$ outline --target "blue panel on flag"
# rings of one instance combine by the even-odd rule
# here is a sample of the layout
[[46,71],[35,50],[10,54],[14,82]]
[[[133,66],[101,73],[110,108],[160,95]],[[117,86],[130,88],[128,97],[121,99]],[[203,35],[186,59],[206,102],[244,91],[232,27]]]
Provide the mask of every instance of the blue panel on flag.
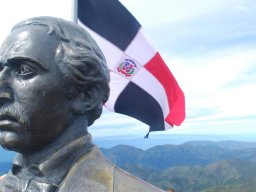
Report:
[[126,49],[137,33],[141,26],[138,22],[128,10],[117,0],[78,0],[78,17],[81,22],[88,27],[105,38],[110,41],[122,50],[124,51]]
[[118,98],[115,105],[115,112],[127,115],[135,118],[149,125],[150,127],[150,131],[156,131],[165,130],[164,122],[164,118],[162,110],[158,102],[150,95],[134,83],[130,82],[127,86],[122,92]]

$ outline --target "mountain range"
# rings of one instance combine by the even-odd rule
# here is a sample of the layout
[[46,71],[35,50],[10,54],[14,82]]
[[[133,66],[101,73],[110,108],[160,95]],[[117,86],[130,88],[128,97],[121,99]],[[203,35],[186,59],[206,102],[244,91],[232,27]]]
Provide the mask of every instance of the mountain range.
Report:
[[[128,145],[118,145],[110,148],[100,147],[106,157],[123,169],[146,181],[155,185],[164,190],[173,189],[177,192],[252,192],[256,192],[256,142],[226,141],[212,142],[214,141],[193,141],[180,144],[176,144],[158,145],[145,149],[135,147]],[[0,149],[0,175],[5,173],[11,168],[11,160],[14,154]]]
[[179,145],[160,145],[144,150],[130,146],[124,145],[119,145],[108,149],[104,148],[101,149],[104,154],[112,161],[120,167],[129,172],[165,190],[170,189],[175,189],[176,192],[239,192],[256,192],[256,142],[247,142],[227,141],[219,142],[199,141],[197,142],[189,142]]

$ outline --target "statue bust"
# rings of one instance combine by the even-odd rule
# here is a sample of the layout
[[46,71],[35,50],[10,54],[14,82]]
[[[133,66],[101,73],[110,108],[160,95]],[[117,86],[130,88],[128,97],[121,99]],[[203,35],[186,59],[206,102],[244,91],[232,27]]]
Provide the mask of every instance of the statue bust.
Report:
[[0,192],[72,192],[145,192],[156,192],[161,190],[127,173],[116,166],[104,157],[98,148],[91,142],[91,137],[86,128],[101,116],[103,104],[107,101],[109,94],[109,74],[104,56],[96,43],[84,29],[74,23],[53,17],[36,17],[21,22],[15,25],[11,32],[2,45],[0,51],[0,143],[3,148],[17,152],[12,168],[0,182]]

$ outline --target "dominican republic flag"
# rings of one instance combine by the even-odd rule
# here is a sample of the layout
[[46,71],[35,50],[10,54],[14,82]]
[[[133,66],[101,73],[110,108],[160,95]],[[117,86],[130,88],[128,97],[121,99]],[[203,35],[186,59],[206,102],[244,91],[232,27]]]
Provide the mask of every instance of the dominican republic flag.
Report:
[[111,77],[110,86],[111,90],[109,99],[105,105],[106,109],[133,117],[149,125],[151,131],[160,131],[170,128],[174,125],[180,125],[183,121],[185,117],[185,102],[184,95],[177,82],[158,52],[153,48],[145,36],[142,28],[138,21],[133,16],[118,0],[78,0],[78,23],[89,31],[104,53],[110,72]]

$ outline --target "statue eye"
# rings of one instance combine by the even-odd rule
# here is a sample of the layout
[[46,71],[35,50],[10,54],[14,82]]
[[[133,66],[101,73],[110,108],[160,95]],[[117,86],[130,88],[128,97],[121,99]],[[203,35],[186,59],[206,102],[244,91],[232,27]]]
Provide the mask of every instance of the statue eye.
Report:
[[31,78],[36,75],[36,71],[29,66],[27,65],[22,64],[17,68],[16,75],[17,75],[25,79]]

